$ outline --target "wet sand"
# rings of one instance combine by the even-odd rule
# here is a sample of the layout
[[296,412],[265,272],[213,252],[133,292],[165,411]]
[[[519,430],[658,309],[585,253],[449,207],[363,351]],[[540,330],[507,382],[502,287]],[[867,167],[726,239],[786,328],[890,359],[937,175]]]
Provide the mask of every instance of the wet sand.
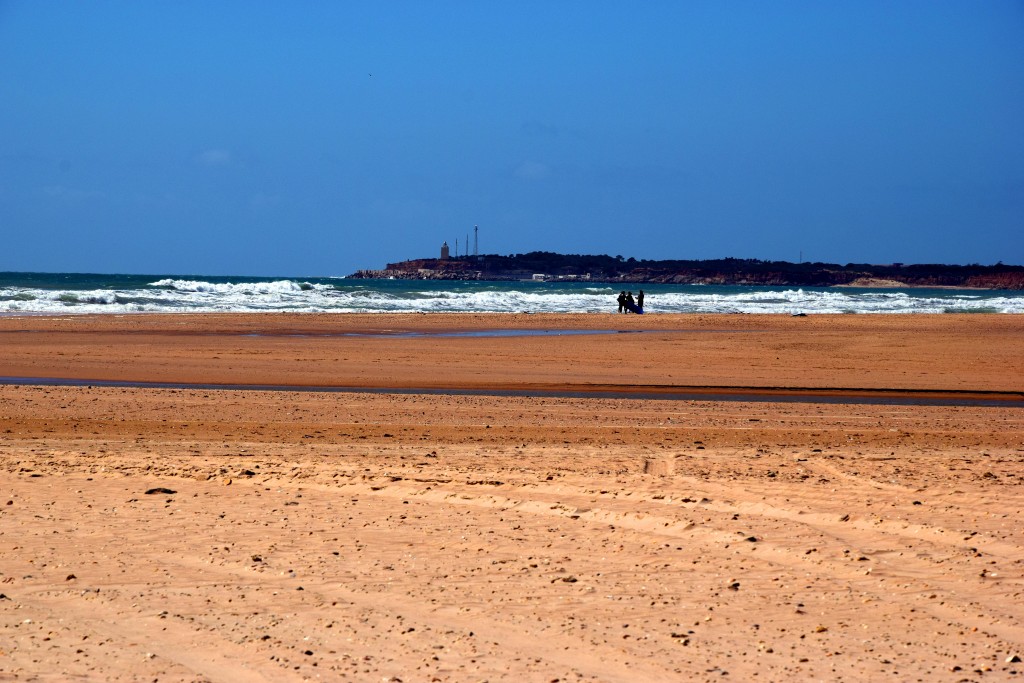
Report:
[[[1008,404],[989,407],[695,400],[0,385],[0,680],[537,680],[1007,680],[1024,675],[1024,545],[1024,409]],[[215,384],[502,390],[611,387],[626,394],[651,386],[1019,393],[1024,389],[1024,318],[1009,316],[560,316],[502,315],[270,316],[142,316],[0,319],[0,375]],[[616,331],[597,335],[473,336],[506,329]]]

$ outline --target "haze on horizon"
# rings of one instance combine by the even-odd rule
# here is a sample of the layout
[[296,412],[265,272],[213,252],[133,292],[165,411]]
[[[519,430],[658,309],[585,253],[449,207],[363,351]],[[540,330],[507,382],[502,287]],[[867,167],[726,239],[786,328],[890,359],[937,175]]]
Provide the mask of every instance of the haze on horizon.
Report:
[[0,271],[176,273],[272,275],[341,275],[391,262],[437,255],[442,241],[461,241],[479,224],[481,253],[553,252],[658,259],[745,258],[867,263],[1024,263],[1024,5],[1017,1],[779,2],[454,2],[127,2],[66,3],[11,0],[0,2],[0,220],[3,238]]

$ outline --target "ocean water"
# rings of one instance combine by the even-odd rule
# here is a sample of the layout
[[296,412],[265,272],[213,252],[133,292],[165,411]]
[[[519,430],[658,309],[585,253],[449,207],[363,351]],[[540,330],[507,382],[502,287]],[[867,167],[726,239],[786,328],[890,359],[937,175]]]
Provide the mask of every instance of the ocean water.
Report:
[[[594,312],[617,312],[616,297],[624,285],[582,282],[529,282],[362,280],[339,278],[274,278],[252,277],[46,273],[0,273],[0,315],[210,312]],[[807,288],[741,286],[659,285],[625,286],[634,292],[645,289],[645,313],[808,313],[1024,313],[1024,292],[986,290]]]

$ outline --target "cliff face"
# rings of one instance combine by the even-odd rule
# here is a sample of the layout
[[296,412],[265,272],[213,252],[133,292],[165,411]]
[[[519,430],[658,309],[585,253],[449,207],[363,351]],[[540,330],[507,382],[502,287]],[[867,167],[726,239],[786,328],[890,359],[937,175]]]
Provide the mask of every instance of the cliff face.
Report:
[[1020,272],[998,272],[1000,273],[981,274],[967,278],[967,286],[989,289],[1020,290],[1024,290],[1024,273]]
[[974,265],[904,264],[883,265],[770,262],[750,259],[686,260],[649,261],[599,255],[565,255],[546,252],[534,252],[527,254],[505,256],[493,255],[447,259],[419,259],[388,264],[383,270],[360,270],[349,278],[378,278],[456,280],[510,280],[529,279],[536,273],[552,280],[587,280],[617,283],[707,284],[818,287],[824,286],[859,285],[925,287],[962,287],[992,289],[1024,290],[1024,267],[999,264],[991,266]]

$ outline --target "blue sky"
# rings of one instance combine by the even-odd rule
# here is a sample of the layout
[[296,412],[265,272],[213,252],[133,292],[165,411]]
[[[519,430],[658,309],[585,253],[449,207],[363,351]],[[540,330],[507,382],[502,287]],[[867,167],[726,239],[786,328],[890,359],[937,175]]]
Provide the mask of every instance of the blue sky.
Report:
[[1024,263],[1024,4],[1019,1],[646,1],[398,1],[348,2],[0,0],[0,270],[336,276],[406,258],[433,256],[480,226],[480,253],[510,254],[537,250],[660,258],[747,258],[849,262]]

